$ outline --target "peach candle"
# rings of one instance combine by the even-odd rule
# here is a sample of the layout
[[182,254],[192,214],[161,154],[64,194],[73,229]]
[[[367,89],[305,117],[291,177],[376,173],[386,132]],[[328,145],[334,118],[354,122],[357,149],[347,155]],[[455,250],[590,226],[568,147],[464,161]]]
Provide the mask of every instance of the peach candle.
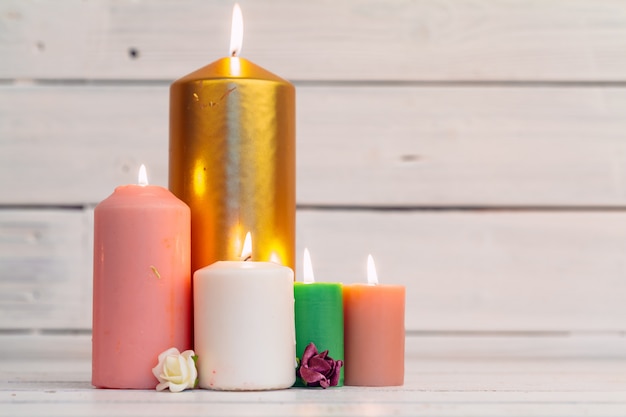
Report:
[[404,360],[405,338],[404,318],[405,312],[405,287],[397,285],[379,285],[371,254],[368,258],[368,284],[343,285],[344,317],[345,385],[360,386],[397,386],[404,384]]
[[97,206],[94,213],[93,332],[92,385],[102,388],[154,389],[158,382],[150,370],[157,364],[158,354],[173,346],[182,351],[192,348],[191,333],[190,222],[190,209],[165,188],[148,185],[143,165],[138,184],[117,187],[111,195]]
[[[219,261],[194,273],[194,336],[195,352],[198,357],[199,386],[206,389],[223,390],[264,390],[290,388],[295,380],[295,344],[293,284],[294,274],[290,268],[270,262],[236,261]],[[243,252],[241,259],[249,259],[247,247]]]

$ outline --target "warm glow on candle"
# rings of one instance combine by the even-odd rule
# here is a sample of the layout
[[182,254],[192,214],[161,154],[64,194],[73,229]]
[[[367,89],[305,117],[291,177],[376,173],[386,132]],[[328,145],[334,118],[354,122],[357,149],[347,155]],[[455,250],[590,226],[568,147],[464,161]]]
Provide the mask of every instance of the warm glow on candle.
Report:
[[309,252],[307,248],[306,247],[304,251],[303,266],[303,281],[306,283],[312,283],[315,281]]
[[230,75],[233,76],[240,76],[241,74],[241,66],[239,57],[233,57],[229,59],[230,67]]
[[378,283],[377,273],[376,270],[372,255],[370,255],[372,254],[368,255],[367,266],[367,274],[368,284],[373,285],[377,285]]
[[282,265],[282,263],[279,256],[275,253],[277,252],[273,252],[270,254],[269,261],[271,262],[280,265]]
[[240,54],[242,48],[243,32],[243,21],[242,12],[240,6],[236,3],[233,9],[232,22],[231,31],[230,54],[233,58]]
[[138,185],[143,186],[147,186],[148,184],[148,180],[147,175],[146,168],[144,164],[143,163],[140,167],[138,175]]
[[193,191],[195,192],[196,196],[200,197],[204,195],[206,191],[205,174],[206,169],[203,160],[197,160],[194,165],[193,172]]
[[241,253],[241,257],[244,261],[251,257],[252,253],[251,233],[249,231],[246,235],[244,242],[243,248]]

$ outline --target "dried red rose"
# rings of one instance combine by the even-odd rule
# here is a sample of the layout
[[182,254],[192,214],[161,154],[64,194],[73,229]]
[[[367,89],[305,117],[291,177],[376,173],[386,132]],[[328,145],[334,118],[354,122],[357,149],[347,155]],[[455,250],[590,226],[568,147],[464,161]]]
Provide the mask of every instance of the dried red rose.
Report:
[[335,386],[338,384],[341,368],[344,363],[340,360],[335,360],[328,356],[328,349],[319,354],[315,345],[312,341],[305,349],[303,355],[300,365],[297,371],[297,376],[303,379],[306,386],[313,387],[319,387],[326,388],[330,386]]

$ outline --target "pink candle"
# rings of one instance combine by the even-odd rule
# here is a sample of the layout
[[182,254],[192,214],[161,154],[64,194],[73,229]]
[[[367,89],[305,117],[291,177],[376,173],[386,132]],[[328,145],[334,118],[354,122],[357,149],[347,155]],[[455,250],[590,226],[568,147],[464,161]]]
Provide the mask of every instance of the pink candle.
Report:
[[344,350],[345,385],[360,386],[397,386],[404,384],[404,359],[405,337],[404,319],[405,311],[405,287],[397,285],[378,285],[373,261],[370,256],[368,260],[368,284],[343,285],[344,318]]
[[138,185],[117,186],[113,194],[99,204],[94,211],[94,256],[92,385],[102,388],[154,389],[158,382],[150,370],[157,364],[158,354],[173,346],[182,351],[192,348],[190,253],[190,209],[164,187],[148,186],[143,165]]

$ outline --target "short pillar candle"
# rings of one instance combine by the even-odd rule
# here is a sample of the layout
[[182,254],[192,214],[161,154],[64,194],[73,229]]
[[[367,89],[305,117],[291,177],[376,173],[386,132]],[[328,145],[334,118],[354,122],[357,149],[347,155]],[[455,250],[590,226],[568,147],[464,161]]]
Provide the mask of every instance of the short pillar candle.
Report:
[[102,388],[137,389],[154,389],[158,382],[150,370],[157,364],[158,355],[168,348],[175,347],[183,351],[191,348],[191,311],[190,240],[190,208],[165,188],[147,185],[146,171],[141,171],[139,185],[118,186],[112,194],[94,209],[94,264],[92,362],[92,385]]
[[[305,249],[303,277],[305,282],[294,282],[296,338],[296,354],[301,359],[305,349],[309,343],[314,343],[319,353],[328,349],[328,356],[335,360],[344,360],[344,333],[342,287],[342,283],[315,282],[309,254]],[[341,368],[337,386],[343,386],[344,380],[344,372]],[[298,378],[295,386],[305,386],[304,382]]]
[[290,268],[269,262],[235,261],[219,261],[194,273],[194,334],[195,352],[198,357],[199,386],[206,389],[239,391],[281,389],[291,387],[295,380],[295,338],[294,321],[293,272]]
[[404,367],[405,333],[404,321],[405,309],[405,287],[397,285],[378,285],[372,257],[368,261],[368,280],[371,284],[361,284],[343,285],[345,349],[345,385],[358,386],[398,386],[404,384]]

